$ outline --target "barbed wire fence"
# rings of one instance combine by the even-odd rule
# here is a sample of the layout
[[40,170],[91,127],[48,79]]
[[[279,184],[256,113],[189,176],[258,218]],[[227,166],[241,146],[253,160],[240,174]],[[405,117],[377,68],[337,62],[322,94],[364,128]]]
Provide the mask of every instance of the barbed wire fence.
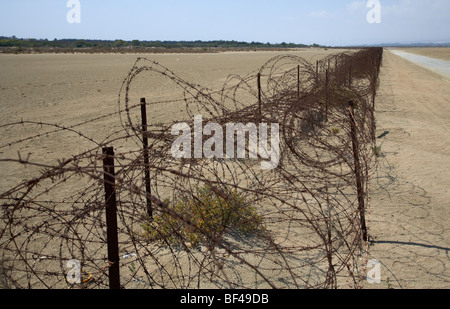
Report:
[[[316,288],[361,287],[365,274],[365,260],[368,248],[369,228],[366,224],[365,212],[369,204],[370,177],[376,164],[375,133],[375,98],[383,52],[381,48],[369,48],[345,53],[335,54],[313,64],[297,56],[279,56],[270,60],[258,70],[245,77],[231,75],[218,92],[186,81],[169,69],[152,60],[139,57],[124,82],[118,96],[118,111],[68,126],[39,122],[24,121],[0,125],[0,130],[13,130],[24,127],[38,128],[28,136],[0,145],[0,149],[12,150],[48,137],[70,134],[86,142],[87,150],[54,162],[47,160],[34,161],[18,152],[17,157],[0,159],[0,163],[26,167],[31,176],[1,193],[0,258],[1,284],[9,288],[147,288],[152,289],[193,288]],[[176,98],[151,102],[135,95],[133,86],[147,74],[155,74],[172,82],[180,95]],[[245,139],[244,148],[237,145],[231,151],[221,144],[210,145],[213,133],[227,132],[228,124],[255,124],[259,130],[256,140]],[[205,128],[201,137],[190,134],[184,145],[209,145],[216,155],[208,158],[191,151],[188,156],[177,158],[173,153],[180,131],[194,132],[200,123]],[[83,133],[83,129],[110,118],[118,118],[121,126],[100,140]],[[169,109],[169,105],[186,108],[166,123],[146,123],[147,109]],[[257,149],[274,150],[276,143],[279,147],[275,169],[261,169],[272,158]],[[70,277],[73,270],[70,261],[79,263],[80,277]],[[270,124],[279,124],[278,131]],[[269,140],[265,146],[260,143]]]

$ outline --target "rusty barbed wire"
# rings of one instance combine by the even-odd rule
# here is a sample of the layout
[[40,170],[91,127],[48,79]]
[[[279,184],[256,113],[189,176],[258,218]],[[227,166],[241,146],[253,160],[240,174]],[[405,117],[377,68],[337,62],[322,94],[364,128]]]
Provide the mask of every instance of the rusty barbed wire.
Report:
[[[25,121],[0,125],[0,129],[34,128],[28,136],[0,143],[0,147],[11,151],[49,136],[68,134],[86,143],[86,151],[76,154],[62,154],[58,161],[18,153],[17,157],[0,157],[0,164],[28,168],[24,180],[1,190],[0,199],[2,212],[0,219],[0,283],[11,288],[108,288],[107,270],[112,264],[107,258],[107,247],[102,147],[115,147],[116,185],[121,285],[125,288],[331,288],[351,286],[358,287],[364,276],[364,256],[367,252],[361,224],[361,199],[368,200],[369,178],[375,165],[374,144],[374,103],[383,49],[369,48],[347,53],[335,54],[313,64],[297,56],[277,56],[248,76],[230,76],[220,90],[211,90],[184,80],[169,69],[150,59],[139,58],[125,79],[118,95],[118,110],[71,126]],[[195,128],[194,115],[202,115],[202,124],[215,123],[225,132],[228,123],[279,124],[279,162],[274,170],[262,170],[260,164],[268,159],[261,156],[250,157],[251,141],[246,140],[246,157],[173,158],[172,146],[176,139],[172,131],[174,124],[185,123],[192,133]],[[141,98],[131,91],[137,79],[145,79],[147,73],[172,81],[178,97],[146,102],[148,108],[186,107],[170,121],[150,124],[144,133],[139,115]],[[90,136],[82,130],[112,117],[121,123],[103,137]],[[77,259],[83,271],[83,280],[78,284],[67,283],[67,261]],[[357,151],[362,171],[355,170],[354,138],[358,140]],[[144,167],[149,169],[151,194],[145,191]],[[146,213],[147,199],[151,200],[153,218]],[[143,136],[148,137],[149,149],[142,149]],[[201,136],[204,144],[213,133]],[[349,117],[349,100],[355,107]],[[144,153],[148,153],[149,163],[144,165]],[[359,179],[364,192],[356,190]],[[357,126],[352,136],[352,119]],[[267,137],[275,134],[269,127]]]

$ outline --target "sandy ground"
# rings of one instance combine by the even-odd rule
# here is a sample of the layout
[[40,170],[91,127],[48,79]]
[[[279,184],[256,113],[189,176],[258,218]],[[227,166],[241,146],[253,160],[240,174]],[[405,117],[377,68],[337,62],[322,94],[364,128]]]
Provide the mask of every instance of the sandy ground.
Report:
[[449,216],[450,196],[450,135],[450,82],[447,78],[425,69],[386,50],[384,57],[376,114],[378,127],[379,142],[382,152],[377,173],[372,180],[370,219],[370,233],[375,241],[370,250],[371,257],[381,262],[381,283],[367,286],[371,288],[450,288],[449,252],[450,248]]
[[[449,254],[450,243],[449,222],[450,178],[449,174],[450,124],[450,81],[437,74],[415,65],[387,51],[384,58],[377,107],[378,135],[384,135],[377,140],[382,150],[377,174],[372,177],[371,208],[368,216],[370,232],[375,242],[370,246],[370,257],[381,262],[381,284],[367,284],[367,288],[439,288],[450,287]],[[72,125],[105,114],[117,111],[117,96],[124,79],[136,60],[137,55],[0,55],[0,125],[22,120],[20,119]],[[281,52],[205,54],[138,55],[154,59],[177,73],[183,79],[214,89],[219,89],[230,74],[247,75]],[[25,156],[30,153],[32,159],[50,161],[86,150],[92,145],[76,136],[64,134],[38,139],[34,146],[18,144],[11,148],[2,146],[23,137],[38,132],[43,129],[33,126],[2,127],[0,138],[0,158],[17,158],[17,150]],[[33,170],[1,163],[0,168],[0,192],[31,175]],[[84,133],[100,141],[120,125],[119,118],[109,117],[79,129]],[[171,85],[156,76],[148,78],[136,96],[156,99],[163,96],[171,89]],[[313,61],[338,50],[306,50],[292,53]],[[172,117],[171,112],[160,107],[148,112],[149,122],[156,122]],[[449,55],[439,51],[440,59]]]
[[[124,80],[138,57],[145,57],[155,61],[173,71],[183,80],[215,90],[220,90],[230,74],[246,76],[258,69],[273,57],[288,52],[228,52],[211,54],[96,54],[92,55],[84,54],[0,55],[0,125],[21,121],[32,121],[69,126],[118,111],[118,95]],[[32,125],[16,126],[10,127],[2,127],[0,139],[0,157],[5,158],[18,158],[18,151],[26,158],[29,154],[31,160],[50,163],[55,163],[57,159],[66,158],[92,148],[93,144],[73,134],[54,134],[47,138],[34,139],[32,143],[16,144],[12,147],[2,147],[21,138],[53,130],[53,127]],[[178,99],[183,95],[172,82],[152,73],[145,76],[145,80],[135,82],[132,90],[133,96],[131,104],[138,104],[141,97],[147,98],[147,102],[155,102],[174,97]],[[75,128],[100,143],[121,125],[120,118],[116,115]],[[0,191],[2,192],[16,183],[28,178],[32,175],[32,170],[0,163]],[[172,122],[175,114],[185,108],[161,105],[148,110],[148,123]],[[300,50],[289,52],[314,62],[331,53],[341,52],[338,50],[310,49]]]

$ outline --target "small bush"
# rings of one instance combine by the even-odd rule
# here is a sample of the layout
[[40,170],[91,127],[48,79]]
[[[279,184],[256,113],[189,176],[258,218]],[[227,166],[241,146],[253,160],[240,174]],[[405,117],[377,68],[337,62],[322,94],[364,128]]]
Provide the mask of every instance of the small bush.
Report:
[[202,239],[209,242],[221,239],[224,235],[233,231],[237,231],[244,234],[250,234],[255,233],[264,229],[262,216],[258,214],[255,207],[249,204],[244,196],[236,191],[228,192],[227,198],[218,195],[209,187],[206,186],[198,189],[195,195],[189,198],[183,198],[165,201],[166,205],[175,212],[190,221],[191,226],[167,213],[163,213],[154,217],[153,220],[143,225],[144,235],[149,241],[155,241],[168,244],[189,244],[193,246],[199,245]]
[[338,128],[332,128],[332,131],[333,135],[336,135],[340,133],[340,129]]
[[381,146],[375,146],[371,149],[373,149],[373,152],[376,157],[380,157],[382,155],[382,151]]

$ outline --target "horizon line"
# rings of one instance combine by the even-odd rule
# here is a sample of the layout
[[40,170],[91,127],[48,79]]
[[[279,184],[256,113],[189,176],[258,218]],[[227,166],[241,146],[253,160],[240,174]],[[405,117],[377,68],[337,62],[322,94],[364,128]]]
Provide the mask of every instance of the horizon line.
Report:
[[274,43],[272,42],[250,41],[226,40],[225,39],[201,40],[196,39],[186,40],[187,39],[179,40],[165,40],[155,39],[151,40],[135,39],[130,40],[117,38],[118,39],[104,39],[96,38],[98,39],[76,38],[64,38],[60,39],[56,38],[52,39],[46,38],[24,38],[26,37],[19,38],[14,35],[10,36],[0,35],[1,39],[29,40],[44,41],[93,41],[114,42],[121,41],[130,43],[134,41],[154,43],[158,42],[165,43],[208,43],[217,42],[232,43],[247,44],[276,45],[302,45],[306,47],[322,47],[326,48],[348,47],[377,47],[384,46],[388,47],[393,46],[450,46],[450,41],[446,42],[435,42],[431,41],[413,42],[401,42],[367,43],[354,44],[336,45],[327,45],[316,43],[309,44],[305,43],[285,42],[286,41]]

